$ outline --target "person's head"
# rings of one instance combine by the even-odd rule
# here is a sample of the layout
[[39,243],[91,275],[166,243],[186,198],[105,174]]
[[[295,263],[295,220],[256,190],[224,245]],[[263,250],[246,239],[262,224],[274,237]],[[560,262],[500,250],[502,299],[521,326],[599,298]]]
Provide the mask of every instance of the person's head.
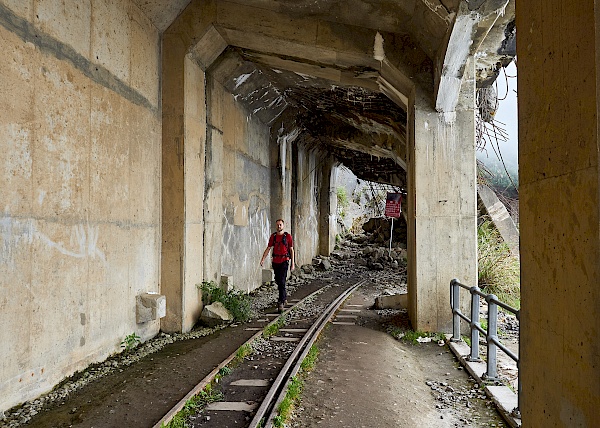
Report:
[[285,223],[283,219],[280,219],[276,220],[276,229],[279,233],[279,231],[283,231]]

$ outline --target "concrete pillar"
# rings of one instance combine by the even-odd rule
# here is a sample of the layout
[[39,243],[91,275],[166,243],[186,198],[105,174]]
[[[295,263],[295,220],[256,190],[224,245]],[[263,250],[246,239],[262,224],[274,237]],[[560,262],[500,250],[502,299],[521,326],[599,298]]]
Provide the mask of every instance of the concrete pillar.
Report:
[[521,286],[521,359],[520,372],[522,380],[521,408],[523,427],[597,427],[600,404],[600,183],[599,158],[600,19],[597,2],[586,0],[566,4],[559,0],[516,0],[519,103],[519,147]]
[[411,97],[409,113],[408,184],[408,272],[409,314],[414,328],[425,331],[451,331],[451,313],[449,305],[449,284],[451,279],[456,277],[466,284],[477,285],[476,201],[476,180],[474,110],[474,96],[473,65],[470,61],[462,84],[459,103],[454,113],[439,113],[432,109],[429,100],[416,96]]
[[222,98],[224,94],[224,88],[212,79],[207,78],[207,99],[208,113],[206,153],[205,169],[206,173],[205,178],[204,221],[205,244],[209,250],[204,253],[204,280],[219,282],[221,275],[221,265],[223,232],[223,117]]
[[206,115],[204,97],[204,74],[200,68],[185,56],[186,46],[177,35],[166,33],[164,37],[163,80],[162,212],[161,293],[166,296],[167,314],[161,321],[161,330],[168,332],[190,331],[197,319],[201,306],[196,285],[202,281],[203,221],[202,205],[204,189],[204,151],[206,131]]
[[336,171],[334,159],[328,154],[322,161],[319,191],[319,254],[328,257],[335,246],[336,224],[337,196],[335,186],[336,181],[335,178]]
[[291,231],[292,223],[292,188],[294,184],[292,181],[292,158],[293,144],[298,134],[294,131],[288,132],[280,132],[278,129],[272,128],[271,141],[271,202],[271,221],[273,225],[277,219],[282,218],[286,223],[286,230]]

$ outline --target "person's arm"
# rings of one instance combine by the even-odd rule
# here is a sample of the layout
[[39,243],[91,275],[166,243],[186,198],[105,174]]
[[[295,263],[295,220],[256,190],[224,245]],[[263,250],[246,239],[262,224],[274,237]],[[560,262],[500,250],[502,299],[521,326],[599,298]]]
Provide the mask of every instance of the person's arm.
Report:
[[263,265],[264,261],[268,255],[272,247],[268,246],[267,247],[264,252],[261,259],[260,264],[261,268]]
[[295,268],[295,257],[293,245],[291,248],[290,246],[291,263],[291,270],[293,271]]

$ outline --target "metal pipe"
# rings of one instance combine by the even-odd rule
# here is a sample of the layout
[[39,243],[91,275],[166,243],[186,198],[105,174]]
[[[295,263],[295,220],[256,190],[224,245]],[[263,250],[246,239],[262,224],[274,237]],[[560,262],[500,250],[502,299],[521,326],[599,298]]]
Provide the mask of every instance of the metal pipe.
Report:
[[471,352],[469,357],[470,361],[480,361],[479,354],[479,329],[476,327],[480,327],[479,318],[480,295],[478,294],[479,289],[476,285],[470,289],[471,297],[471,324],[470,322],[471,330],[470,338],[471,340]]
[[453,279],[450,284],[451,290],[450,297],[453,316],[453,333],[452,340],[456,341],[460,341],[460,315],[461,315],[459,306],[457,307],[460,301],[460,292],[459,283],[458,279]]
[[496,300],[496,296],[492,294],[486,297],[486,301],[488,302],[488,322],[487,345],[487,367],[486,378],[491,379],[497,379],[497,319],[498,307],[494,300]]

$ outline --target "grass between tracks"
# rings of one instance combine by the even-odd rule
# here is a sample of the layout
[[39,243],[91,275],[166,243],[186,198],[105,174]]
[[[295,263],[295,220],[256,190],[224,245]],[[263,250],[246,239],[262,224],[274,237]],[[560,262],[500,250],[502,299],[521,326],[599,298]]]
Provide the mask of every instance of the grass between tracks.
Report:
[[281,327],[285,326],[287,322],[287,317],[285,316],[279,316],[276,321],[272,324],[270,324],[264,328],[262,336],[266,339],[270,338],[272,336],[276,335]]
[[278,415],[274,418],[273,423],[275,427],[280,428],[284,427],[290,418],[296,405],[299,403],[301,394],[304,386],[304,380],[307,374],[314,369],[319,354],[319,350],[317,346],[313,344],[304,360],[302,361],[300,371],[297,376],[292,377],[288,387],[286,395],[284,399],[280,404],[278,408]]
[[185,428],[188,426],[186,422],[188,417],[196,413],[210,403],[221,400],[224,397],[222,393],[214,388],[213,383],[211,383],[196,395],[188,400],[182,410],[176,414],[168,424],[161,424],[161,428]]

